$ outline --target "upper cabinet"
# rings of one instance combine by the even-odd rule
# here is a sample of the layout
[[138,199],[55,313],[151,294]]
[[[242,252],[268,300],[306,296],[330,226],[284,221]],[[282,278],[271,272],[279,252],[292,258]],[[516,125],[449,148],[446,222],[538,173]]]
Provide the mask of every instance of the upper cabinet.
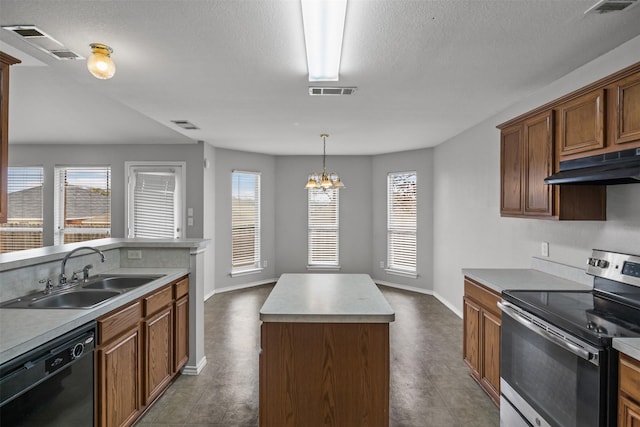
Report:
[[8,126],[9,92],[9,67],[14,64],[22,62],[21,61],[0,51],[0,223],[6,223],[8,214],[7,193],[8,154]]
[[606,185],[569,185],[555,186],[544,184],[545,178],[559,171],[560,161],[640,147],[640,62],[630,67],[497,126],[501,131],[501,216],[570,220],[606,220]]

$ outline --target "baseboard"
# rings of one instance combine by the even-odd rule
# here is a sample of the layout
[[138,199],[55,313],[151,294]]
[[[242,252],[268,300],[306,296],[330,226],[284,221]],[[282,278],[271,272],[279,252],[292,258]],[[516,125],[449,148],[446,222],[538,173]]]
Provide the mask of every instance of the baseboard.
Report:
[[277,282],[278,278],[269,279],[236,285],[215,289],[204,297],[205,302],[211,297],[217,294],[238,290],[259,286],[263,285]]
[[438,300],[461,319],[463,318],[463,313],[460,311],[447,300],[437,293],[434,292],[433,295]]
[[463,317],[461,312],[454,306],[440,295],[431,290],[404,285],[385,281],[375,280],[375,283],[380,285],[409,291],[433,296],[450,310],[456,315],[461,318]]
[[207,363],[206,355],[195,365],[197,366],[190,365],[186,365],[182,368],[181,373],[184,375],[199,375],[199,374],[206,365]]

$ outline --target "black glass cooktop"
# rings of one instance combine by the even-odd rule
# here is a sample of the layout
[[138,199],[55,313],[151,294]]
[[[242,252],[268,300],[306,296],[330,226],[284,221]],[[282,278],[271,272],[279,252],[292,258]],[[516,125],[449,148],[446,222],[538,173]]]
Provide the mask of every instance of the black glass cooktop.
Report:
[[610,345],[612,337],[640,337],[640,307],[629,304],[622,297],[623,303],[607,294],[597,291],[516,291],[503,291],[503,299],[530,312],[542,319],[595,345]]

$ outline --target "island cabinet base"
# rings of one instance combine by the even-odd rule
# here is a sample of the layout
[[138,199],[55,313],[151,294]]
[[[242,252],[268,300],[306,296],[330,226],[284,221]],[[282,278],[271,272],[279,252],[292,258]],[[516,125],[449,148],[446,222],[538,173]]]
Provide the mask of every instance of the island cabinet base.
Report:
[[263,322],[261,333],[260,378],[260,427],[334,426],[355,427],[387,427],[389,423],[389,323],[307,323]]

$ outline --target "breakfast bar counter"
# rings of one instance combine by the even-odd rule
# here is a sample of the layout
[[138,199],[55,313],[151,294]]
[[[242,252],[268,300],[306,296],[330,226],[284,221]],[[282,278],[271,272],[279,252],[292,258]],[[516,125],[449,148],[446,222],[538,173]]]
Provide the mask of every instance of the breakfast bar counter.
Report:
[[352,426],[389,426],[389,323],[395,320],[395,313],[369,276],[365,274],[283,274],[260,310],[261,328],[260,381],[260,427],[345,425]]

